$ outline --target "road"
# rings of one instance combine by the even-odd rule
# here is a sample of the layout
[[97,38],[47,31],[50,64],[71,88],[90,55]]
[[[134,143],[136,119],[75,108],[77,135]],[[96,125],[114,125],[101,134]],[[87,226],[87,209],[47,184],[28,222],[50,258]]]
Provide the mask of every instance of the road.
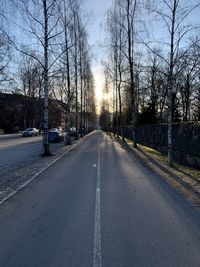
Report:
[[186,200],[161,178],[145,168],[130,154],[121,148],[119,144],[101,132],[96,132],[40,175],[29,185],[0,207],[0,266],[7,267],[31,267],[35,266],[62,267],[131,267],[156,266],[183,267],[200,266],[200,215],[199,210]]
[[17,165],[17,164],[27,160],[39,154],[40,154],[42,148],[41,141],[41,136],[35,137],[30,137],[24,138],[20,136],[22,135],[17,135],[13,136],[8,136],[4,138],[0,138],[0,168],[6,167],[8,165]]
[[[12,166],[16,166],[27,163],[31,161],[34,161],[42,152],[42,137],[40,136],[28,137],[22,137],[21,134],[15,134],[11,135],[4,135],[0,136],[0,169],[4,168],[4,169],[8,168]],[[57,150],[61,145],[61,143],[57,144],[52,144],[50,145],[53,152]]]

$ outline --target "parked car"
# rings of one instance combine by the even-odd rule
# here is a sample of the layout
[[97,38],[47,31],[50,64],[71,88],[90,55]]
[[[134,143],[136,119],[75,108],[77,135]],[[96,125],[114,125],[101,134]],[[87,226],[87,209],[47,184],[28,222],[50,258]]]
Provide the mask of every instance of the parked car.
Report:
[[62,132],[64,130],[60,127],[62,126],[58,126],[55,128],[59,130],[58,131]]
[[49,131],[56,131],[60,132],[58,128],[53,128],[49,129]]
[[64,134],[61,132],[56,128],[53,128],[49,130],[48,133],[48,138],[49,142],[60,142],[64,141]]
[[59,126],[58,127],[52,128],[50,128],[50,131],[56,131],[63,132],[62,128]]
[[29,128],[25,129],[22,133],[22,135],[23,137],[36,136],[39,134],[39,130],[35,128]]
[[70,136],[72,137],[76,137],[76,128],[75,127],[71,127],[70,130]]

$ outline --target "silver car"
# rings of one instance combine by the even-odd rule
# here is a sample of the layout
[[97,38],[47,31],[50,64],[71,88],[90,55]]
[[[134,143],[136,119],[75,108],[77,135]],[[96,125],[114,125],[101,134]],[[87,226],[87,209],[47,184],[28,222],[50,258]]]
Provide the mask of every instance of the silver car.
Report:
[[23,138],[24,137],[33,136],[37,136],[39,134],[39,130],[35,128],[29,128],[25,129],[22,133]]

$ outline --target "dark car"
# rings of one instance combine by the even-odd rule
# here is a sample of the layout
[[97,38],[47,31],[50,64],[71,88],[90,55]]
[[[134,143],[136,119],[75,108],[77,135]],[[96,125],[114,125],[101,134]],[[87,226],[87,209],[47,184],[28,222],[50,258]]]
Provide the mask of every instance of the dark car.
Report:
[[39,130],[35,128],[29,128],[25,129],[22,133],[22,135],[23,137],[36,136],[39,134]]
[[56,129],[52,129],[48,131],[48,138],[49,142],[62,142],[64,140],[64,136],[62,132],[61,132]]
[[76,137],[76,128],[75,127],[71,127],[70,130],[70,136],[72,137]]

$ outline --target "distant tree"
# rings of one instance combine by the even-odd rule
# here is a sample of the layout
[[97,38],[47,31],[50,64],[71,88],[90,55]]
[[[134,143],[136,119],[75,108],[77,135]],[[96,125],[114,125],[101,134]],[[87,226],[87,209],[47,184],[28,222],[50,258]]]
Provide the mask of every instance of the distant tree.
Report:
[[109,131],[110,129],[111,120],[109,110],[107,108],[108,106],[106,101],[104,99],[102,102],[100,114],[99,119],[99,124],[101,128],[105,131]]

